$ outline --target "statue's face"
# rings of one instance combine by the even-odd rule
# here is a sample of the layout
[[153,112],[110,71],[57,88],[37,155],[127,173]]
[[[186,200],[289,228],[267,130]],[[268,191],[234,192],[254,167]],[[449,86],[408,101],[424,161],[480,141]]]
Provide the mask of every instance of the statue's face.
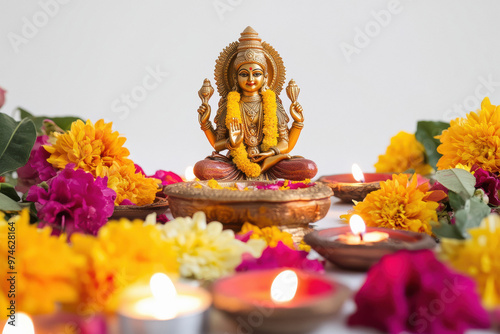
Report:
[[258,92],[264,83],[265,76],[264,71],[260,65],[253,63],[247,63],[249,64],[244,64],[240,66],[237,73],[238,83],[239,87],[244,91],[251,93]]

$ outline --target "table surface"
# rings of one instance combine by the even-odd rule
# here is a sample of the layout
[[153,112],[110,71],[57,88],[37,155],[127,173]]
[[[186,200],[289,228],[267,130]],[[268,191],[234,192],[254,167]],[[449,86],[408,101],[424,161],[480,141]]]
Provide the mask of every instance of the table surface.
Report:
[[[381,332],[374,330],[360,327],[350,328],[345,325],[347,317],[355,311],[355,304],[351,297],[344,304],[340,312],[308,334],[339,334],[348,333],[371,334],[377,334]],[[251,334],[248,330],[240,327],[220,312],[212,310],[209,317],[210,329],[209,334]],[[340,214],[344,214],[353,206],[341,202],[332,197],[332,205],[326,217],[312,225],[317,229],[323,229],[345,225],[339,218]],[[326,274],[348,287],[355,292],[361,287],[367,274],[340,270],[329,265],[326,269]],[[476,334],[495,333],[493,330],[469,330],[466,334]]]

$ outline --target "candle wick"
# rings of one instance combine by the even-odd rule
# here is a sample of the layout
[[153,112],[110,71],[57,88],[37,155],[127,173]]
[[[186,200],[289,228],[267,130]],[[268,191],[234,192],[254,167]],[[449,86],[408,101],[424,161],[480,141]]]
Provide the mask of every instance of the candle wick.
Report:
[[360,241],[363,241],[363,233],[361,233],[359,234],[360,238]]

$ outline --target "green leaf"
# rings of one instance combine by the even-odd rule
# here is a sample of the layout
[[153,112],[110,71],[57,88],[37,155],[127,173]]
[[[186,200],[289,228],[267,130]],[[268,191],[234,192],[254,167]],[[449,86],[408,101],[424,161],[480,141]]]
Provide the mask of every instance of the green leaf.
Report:
[[464,208],[465,203],[465,199],[461,196],[454,192],[450,191],[448,194],[449,202],[451,207],[455,212],[459,210]]
[[0,113],[0,175],[18,168],[24,166],[27,162],[36,139],[36,131],[34,123],[29,119],[24,119],[18,122],[6,114]]
[[435,176],[436,181],[440,183],[449,190],[458,194],[463,198],[466,199],[470,198],[474,193],[475,189],[476,180],[474,176],[466,170],[457,168],[453,169],[450,169],[438,171]]
[[1,193],[7,196],[17,202],[20,201],[20,198],[15,189],[14,186],[11,185],[7,183],[0,183],[0,193]]
[[465,239],[458,227],[455,225],[444,223],[439,224],[441,225],[436,225],[432,227],[432,230],[434,234],[440,238],[446,238],[461,239],[461,240]]
[[421,121],[417,123],[417,129],[415,135],[417,140],[424,146],[427,159],[427,163],[428,163],[436,170],[436,165],[441,156],[442,155],[437,152],[437,148],[440,144],[440,140],[433,137],[440,135],[444,129],[449,128],[449,123],[442,122],[428,121]]
[[18,203],[7,196],[1,193],[0,194],[0,211],[19,211],[21,210],[21,206]]
[[474,197],[466,202],[464,209],[460,210],[455,213],[456,221],[455,219],[455,224],[460,231],[464,238],[469,238],[468,229],[478,227],[483,219],[491,213],[491,208],[486,204],[478,198]]
[[32,120],[35,124],[35,126],[39,134],[41,134],[41,130],[43,123],[44,119],[50,119],[58,126],[63,130],[67,131],[71,129],[71,125],[74,121],[81,120],[81,118],[73,116],[61,117],[39,116],[35,116],[30,113],[22,108],[18,107],[17,109],[20,113],[20,118],[23,119],[27,118]]

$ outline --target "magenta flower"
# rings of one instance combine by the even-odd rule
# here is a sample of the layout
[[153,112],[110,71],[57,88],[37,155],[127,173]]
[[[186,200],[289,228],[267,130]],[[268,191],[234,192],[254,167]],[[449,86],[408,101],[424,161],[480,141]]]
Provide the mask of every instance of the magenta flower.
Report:
[[473,167],[474,175],[476,179],[476,183],[475,188],[478,189],[482,189],[487,196],[488,196],[489,202],[492,206],[500,206],[500,200],[498,196],[498,193],[500,189],[500,179],[494,174],[490,172],[484,170],[476,166]]
[[57,171],[47,160],[51,155],[42,146],[48,144],[48,136],[43,135],[37,137],[34,145],[31,151],[29,159],[25,166],[17,169],[18,177],[18,183],[16,186],[16,190],[24,193],[28,191],[31,186],[38,184],[42,181],[46,181],[56,175]]
[[276,247],[267,247],[263,252],[260,258],[255,258],[248,254],[244,255],[242,263],[236,268],[237,272],[266,269],[281,268],[287,267],[288,268],[295,268],[310,271],[323,272],[324,268],[320,261],[307,259],[308,252],[293,250],[286,246],[283,242],[279,241]]
[[58,172],[56,176],[47,182],[48,188],[47,190],[41,187],[32,187],[29,192],[26,200],[35,202],[38,212],[38,218],[41,220],[40,227],[47,226],[51,226],[55,235],[65,232],[68,236],[75,232],[80,232],[88,234],[96,235],[98,231],[107,221],[114,211],[114,203],[116,196],[116,192],[107,187],[107,178],[99,178],[95,179],[92,175],[82,170],[73,170],[74,164],[68,164],[65,169]]
[[5,101],[5,99],[6,91],[2,88],[0,86],[0,108],[4,105]]
[[183,179],[178,175],[177,174],[170,171],[159,170],[153,175],[148,177],[150,177],[155,178],[161,180],[163,186],[180,182],[183,182]]
[[489,328],[490,322],[488,313],[482,308],[479,297],[475,291],[475,284],[472,279],[454,272],[436,259],[433,252],[428,250],[414,252],[408,251],[400,251],[394,254],[383,257],[380,262],[373,266],[368,274],[365,282],[354,298],[358,309],[347,321],[350,326],[358,325],[372,327],[387,333],[396,334],[402,333],[453,334],[463,333],[469,328]]
[[150,178],[155,178],[161,180],[163,186],[180,182],[183,182],[183,180],[179,175],[175,173],[170,171],[158,170],[154,175],[148,176],[146,174],[142,168],[142,167],[136,164],[134,164],[136,171],[136,173],[141,173],[146,176]]

